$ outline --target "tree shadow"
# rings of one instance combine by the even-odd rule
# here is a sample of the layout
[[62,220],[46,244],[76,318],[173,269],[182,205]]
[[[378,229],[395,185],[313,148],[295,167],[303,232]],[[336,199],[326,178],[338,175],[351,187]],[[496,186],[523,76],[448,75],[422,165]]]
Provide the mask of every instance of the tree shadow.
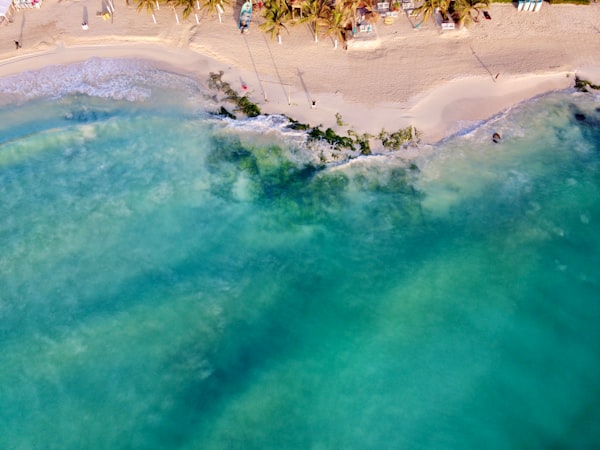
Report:
[[22,21],[21,23],[19,36],[18,41],[18,46],[22,48],[23,42],[24,31],[26,23],[26,15],[24,10],[23,12]]
[[273,65],[280,85],[283,91],[284,96],[284,98],[287,94],[285,87],[285,84],[282,79],[278,68],[274,57],[271,50],[269,41],[264,33],[261,33],[265,42]]
[[302,87],[305,93],[309,105],[313,105],[313,100],[311,96],[308,91],[307,87],[303,79],[303,73],[299,70],[301,69],[297,68],[297,73]]
[[496,77],[495,77],[486,65],[479,57],[471,46],[468,48],[470,48],[472,53],[479,63],[488,73],[493,81],[495,82],[496,80],[497,74]]
[[253,55],[249,44],[245,35],[243,33],[242,35],[246,44],[253,68],[258,80],[263,94],[264,100],[266,103],[268,100],[267,95],[261,80]]

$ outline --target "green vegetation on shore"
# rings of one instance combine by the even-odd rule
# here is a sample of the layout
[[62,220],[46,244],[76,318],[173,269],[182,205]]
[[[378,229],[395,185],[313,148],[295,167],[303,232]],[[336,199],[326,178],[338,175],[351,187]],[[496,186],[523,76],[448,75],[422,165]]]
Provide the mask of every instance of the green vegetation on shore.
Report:
[[[210,72],[209,75],[208,86],[209,88],[225,94],[226,96],[225,101],[228,101],[236,105],[235,111],[241,112],[243,114],[248,117],[255,117],[261,114],[259,106],[252,102],[245,96],[241,96],[233,89],[229,83],[222,80],[223,73],[225,72],[221,71],[218,73]],[[236,118],[236,116],[230,112],[222,105],[219,113],[231,118]]]
[[591,89],[596,90],[600,90],[600,85],[596,85],[587,80],[583,80],[577,76],[575,78],[575,86],[574,86],[578,91],[583,92],[588,92],[590,88]]
[[[347,130],[347,136],[338,135],[332,128],[321,129],[322,125],[314,126],[302,123],[287,116],[290,129],[307,131],[308,142],[326,142],[335,151],[342,151],[357,152],[362,155],[368,155],[372,154],[370,141],[375,138],[379,140],[386,151],[395,151],[420,144],[422,133],[414,127],[410,126],[391,133],[382,129],[377,137],[367,133],[360,134],[351,129]],[[231,102],[236,106],[234,110],[240,112],[248,117],[255,117],[261,114],[259,106],[252,102],[245,96],[241,96],[232,88],[230,84],[222,80],[224,71],[216,73],[212,72],[209,74],[208,87],[213,90],[224,93],[225,97],[221,101]],[[221,105],[217,114],[232,119],[237,119],[236,115]],[[346,126],[340,113],[335,114],[337,126]],[[219,102],[218,96],[215,96],[215,101]]]
[[[348,136],[341,136],[335,133],[331,128],[327,128],[325,131],[321,130],[321,125],[314,127],[307,124],[303,124],[288,117],[290,121],[289,127],[296,130],[307,130],[309,141],[325,141],[336,150],[344,150],[357,151],[363,155],[368,155],[372,154],[370,141],[375,138],[379,140],[386,151],[395,151],[412,146],[419,145],[422,134],[419,130],[411,126],[399,130],[395,132],[390,133],[383,129],[376,137],[367,133],[359,134],[351,129],[347,131]],[[341,118],[337,114],[335,118]]]
[[413,127],[410,126],[392,133],[388,133],[385,129],[382,129],[378,137],[382,143],[383,147],[389,150],[398,150],[408,145],[413,144],[413,145],[419,143],[422,135],[422,133]]

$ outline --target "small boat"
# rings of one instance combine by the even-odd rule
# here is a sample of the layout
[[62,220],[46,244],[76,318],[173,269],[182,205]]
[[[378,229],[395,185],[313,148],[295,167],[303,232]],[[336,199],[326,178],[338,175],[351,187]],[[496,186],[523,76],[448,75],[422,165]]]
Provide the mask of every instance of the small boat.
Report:
[[240,13],[239,23],[238,27],[242,33],[246,32],[249,28],[252,18],[252,4],[250,1],[246,1],[242,6]]

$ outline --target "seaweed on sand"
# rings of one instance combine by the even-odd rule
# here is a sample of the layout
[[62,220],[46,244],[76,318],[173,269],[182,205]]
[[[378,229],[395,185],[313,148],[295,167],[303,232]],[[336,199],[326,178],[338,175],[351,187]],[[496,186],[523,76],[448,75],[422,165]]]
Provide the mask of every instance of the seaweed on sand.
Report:
[[[222,80],[223,73],[225,72],[221,71],[217,73],[210,72],[209,76],[208,85],[209,88],[219,91],[226,95],[225,100],[233,103],[237,106],[235,110],[240,112],[248,117],[255,117],[261,114],[259,106],[252,102],[245,96],[241,96],[233,89],[229,83]],[[229,112],[228,117],[236,117]],[[225,108],[221,106],[221,114]]]
[[589,92],[589,89],[598,90],[600,90],[600,85],[596,85],[587,80],[583,80],[577,76],[575,78],[575,86],[574,86],[578,91],[583,92]]
[[421,134],[418,130],[414,129],[411,125],[392,133],[388,133],[385,129],[382,129],[378,137],[385,149],[390,150],[398,150],[402,148],[405,148],[410,145],[415,145],[420,142]]

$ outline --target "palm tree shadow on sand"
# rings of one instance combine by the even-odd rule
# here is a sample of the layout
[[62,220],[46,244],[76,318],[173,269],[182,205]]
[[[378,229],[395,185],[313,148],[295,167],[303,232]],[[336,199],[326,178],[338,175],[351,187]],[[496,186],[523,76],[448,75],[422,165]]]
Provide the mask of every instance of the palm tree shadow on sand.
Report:
[[264,100],[266,103],[268,100],[267,95],[265,90],[256,65],[250,46],[245,35],[243,34],[242,34],[245,44],[246,44],[252,65],[260,86],[263,94]]
[[472,47],[470,47],[472,53],[477,60],[480,64],[488,73],[494,82],[495,82],[497,77],[499,74],[495,76],[492,73],[482,60],[481,60]]
[[299,70],[301,69],[297,68],[297,73],[302,87],[305,93],[309,105],[314,105],[315,102],[312,98],[309,92],[303,79],[303,73]]

